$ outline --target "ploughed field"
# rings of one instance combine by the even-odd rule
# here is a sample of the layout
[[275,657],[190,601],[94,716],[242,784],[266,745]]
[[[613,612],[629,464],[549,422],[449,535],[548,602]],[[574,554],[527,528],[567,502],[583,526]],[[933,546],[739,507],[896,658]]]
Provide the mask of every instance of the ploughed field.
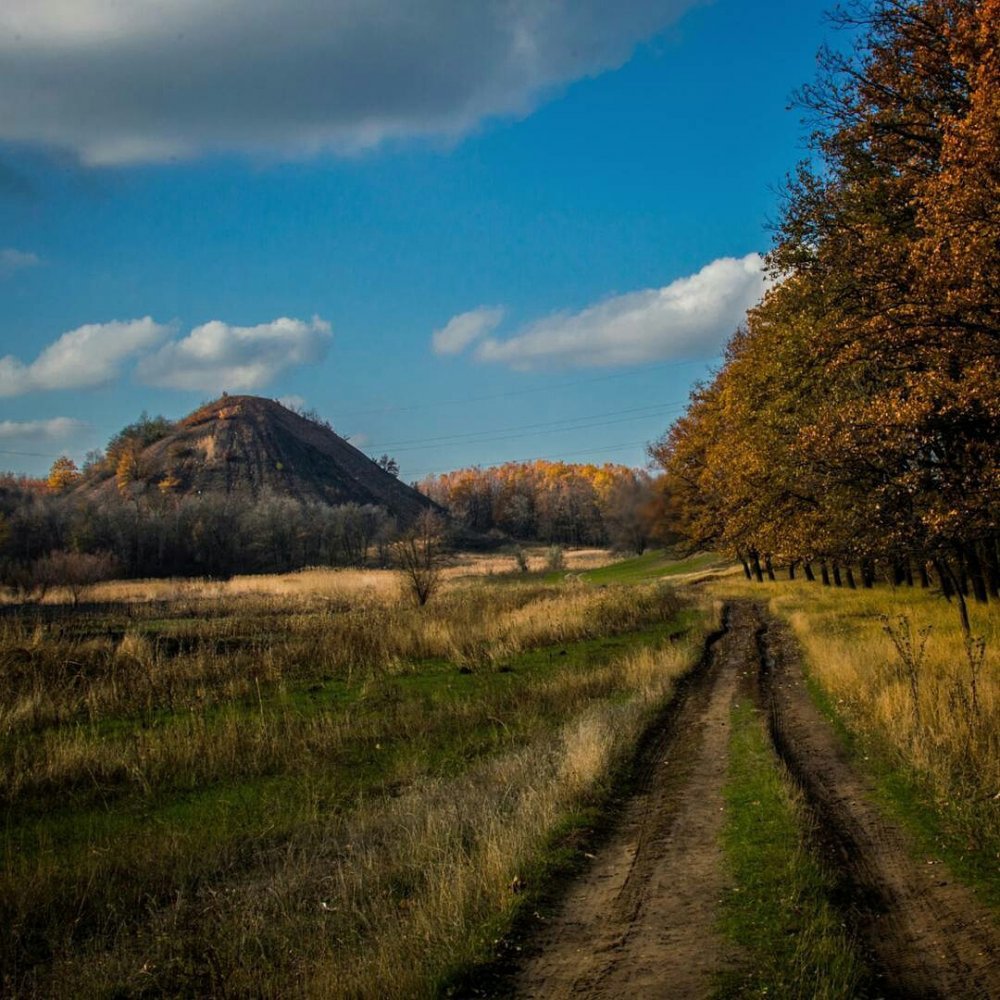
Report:
[[800,581],[751,586],[707,556],[676,563],[657,553],[607,565],[592,553],[570,556],[570,571],[512,571],[510,559],[453,567],[440,594],[417,609],[389,571],[316,572],[230,581],[105,585],[90,605],[5,608],[0,616],[0,793],[5,821],[0,849],[0,993],[18,996],[990,997],[999,994],[1000,709],[996,607],[972,610],[976,644],[964,643],[955,610],[934,594],[885,587],[850,593]]

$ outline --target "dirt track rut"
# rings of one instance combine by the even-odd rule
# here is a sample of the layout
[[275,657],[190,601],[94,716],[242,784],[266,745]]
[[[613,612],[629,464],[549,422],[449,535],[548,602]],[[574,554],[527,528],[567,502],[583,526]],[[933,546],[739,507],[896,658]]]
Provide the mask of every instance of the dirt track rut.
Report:
[[718,841],[723,819],[722,789],[727,771],[731,705],[753,636],[754,622],[746,607],[737,607],[728,614],[727,627],[667,725],[642,755],[636,794],[628,804],[618,831],[600,852],[587,872],[571,889],[559,913],[541,933],[538,953],[524,968],[516,985],[519,997],[700,997],[708,994],[714,974],[738,959],[716,930],[717,906],[725,884]]
[[871,953],[884,996],[914,998],[1000,998],[1000,934],[995,920],[964,886],[957,884],[936,857],[916,859],[903,831],[885,817],[873,803],[873,791],[868,782],[854,770],[836,734],[817,709],[806,688],[799,657],[785,627],[771,621],[759,638],[762,690],[770,709],[771,733],[777,749],[801,785],[817,817],[828,857],[844,877],[848,920]]
[[900,829],[880,815],[866,781],[855,773],[830,724],[819,714],[805,687],[801,661],[785,629],[749,602],[734,602],[726,608],[726,627],[657,729],[641,748],[634,773],[634,790],[617,827],[584,874],[569,888],[558,911],[538,934],[512,984],[516,996],[533,998],[710,997],[719,972],[740,967],[741,955],[717,931],[718,907],[727,882],[719,841],[724,816],[722,791],[729,761],[730,709],[735,695],[759,685],[775,746],[802,788],[823,834],[819,847],[842,876],[844,919],[868,954],[878,982],[876,996],[890,998],[1000,998],[1000,941],[996,922],[964,887],[956,885],[938,864],[915,860]]

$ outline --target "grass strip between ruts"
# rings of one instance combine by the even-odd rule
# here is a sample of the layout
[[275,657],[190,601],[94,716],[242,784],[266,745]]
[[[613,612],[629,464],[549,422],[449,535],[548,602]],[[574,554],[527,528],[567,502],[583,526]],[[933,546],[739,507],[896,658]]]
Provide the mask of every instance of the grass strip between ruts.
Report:
[[864,996],[868,974],[839,915],[829,901],[835,882],[806,846],[809,819],[767,739],[761,714],[749,698],[741,698],[732,711],[731,753],[728,779],[724,791],[726,817],[723,832],[723,847],[731,883],[723,898],[721,922],[722,931],[743,949],[745,961],[741,970],[723,975],[718,985],[717,997],[838,998]]

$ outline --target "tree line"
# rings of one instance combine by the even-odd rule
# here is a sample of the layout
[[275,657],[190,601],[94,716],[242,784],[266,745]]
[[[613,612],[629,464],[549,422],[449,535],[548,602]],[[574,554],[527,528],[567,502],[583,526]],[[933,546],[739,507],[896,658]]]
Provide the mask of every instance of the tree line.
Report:
[[154,490],[102,496],[99,500],[54,491],[47,484],[6,478],[0,484],[0,583],[28,591],[67,581],[74,575],[96,572],[93,560],[52,561],[52,553],[101,557],[104,575],[145,576],[228,576],[236,573],[283,572],[311,565],[360,565],[373,557],[384,562],[397,525],[382,507],[353,504],[334,506],[266,493],[256,497],[217,494],[177,497]]
[[471,467],[423,479],[417,487],[471,531],[483,533],[500,532],[517,540],[576,545],[608,545],[641,554],[652,539],[659,521],[658,496],[647,473],[620,465],[578,464],[538,460],[527,462],[510,462],[490,468]]
[[811,122],[811,159],[791,177],[768,264],[774,285],[729,343],[722,366],[710,381],[696,388],[687,412],[650,451],[666,473],[662,484],[668,515],[695,546],[722,548],[741,559],[748,577],[765,578],[777,563],[829,582],[868,586],[879,571],[898,581],[935,577],[946,594],[973,595],[979,602],[1000,596],[1000,369],[1000,87],[1000,0],[880,0],[840,9],[835,17],[856,32],[857,46],[850,55],[824,51],[819,78],[797,95]]

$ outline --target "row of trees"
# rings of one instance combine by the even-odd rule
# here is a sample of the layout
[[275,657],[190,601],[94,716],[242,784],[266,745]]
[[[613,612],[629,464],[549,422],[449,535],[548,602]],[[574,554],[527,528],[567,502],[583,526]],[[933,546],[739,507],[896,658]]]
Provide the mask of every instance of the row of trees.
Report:
[[648,474],[618,464],[590,465],[538,460],[531,462],[511,462],[491,468],[469,468],[427,478],[417,487],[473,532],[498,531],[520,540],[534,540],[550,543],[610,545],[640,554],[651,540],[654,527],[658,520],[657,497]]
[[867,581],[877,560],[905,575],[908,566],[934,566],[946,591],[967,587],[981,602],[999,594],[998,517],[1000,510],[1000,100],[1000,0],[877,0],[838,14],[862,39],[851,57],[823,52],[821,77],[799,96],[811,117],[814,159],[792,181],[769,264],[776,284],[729,344],[723,366],[711,382],[696,389],[687,413],[650,451],[666,472],[663,485],[670,517],[696,545],[725,548],[750,564],[824,562],[837,571],[855,566]]
[[0,487],[0,578],[8,584],[31,579],[35,571],[45,574],[49,553],[106,554],[120,573],[130,576],[230,575],[236,572],[281,572],[309,565],[360,565],[373,556],[385,560],[396,525],[383,508],[353,504],[333,506],[266,494],[256,498],[218,495],[166,497],[154,490],[149,496],[106,496],[97,501],[8,481]]

